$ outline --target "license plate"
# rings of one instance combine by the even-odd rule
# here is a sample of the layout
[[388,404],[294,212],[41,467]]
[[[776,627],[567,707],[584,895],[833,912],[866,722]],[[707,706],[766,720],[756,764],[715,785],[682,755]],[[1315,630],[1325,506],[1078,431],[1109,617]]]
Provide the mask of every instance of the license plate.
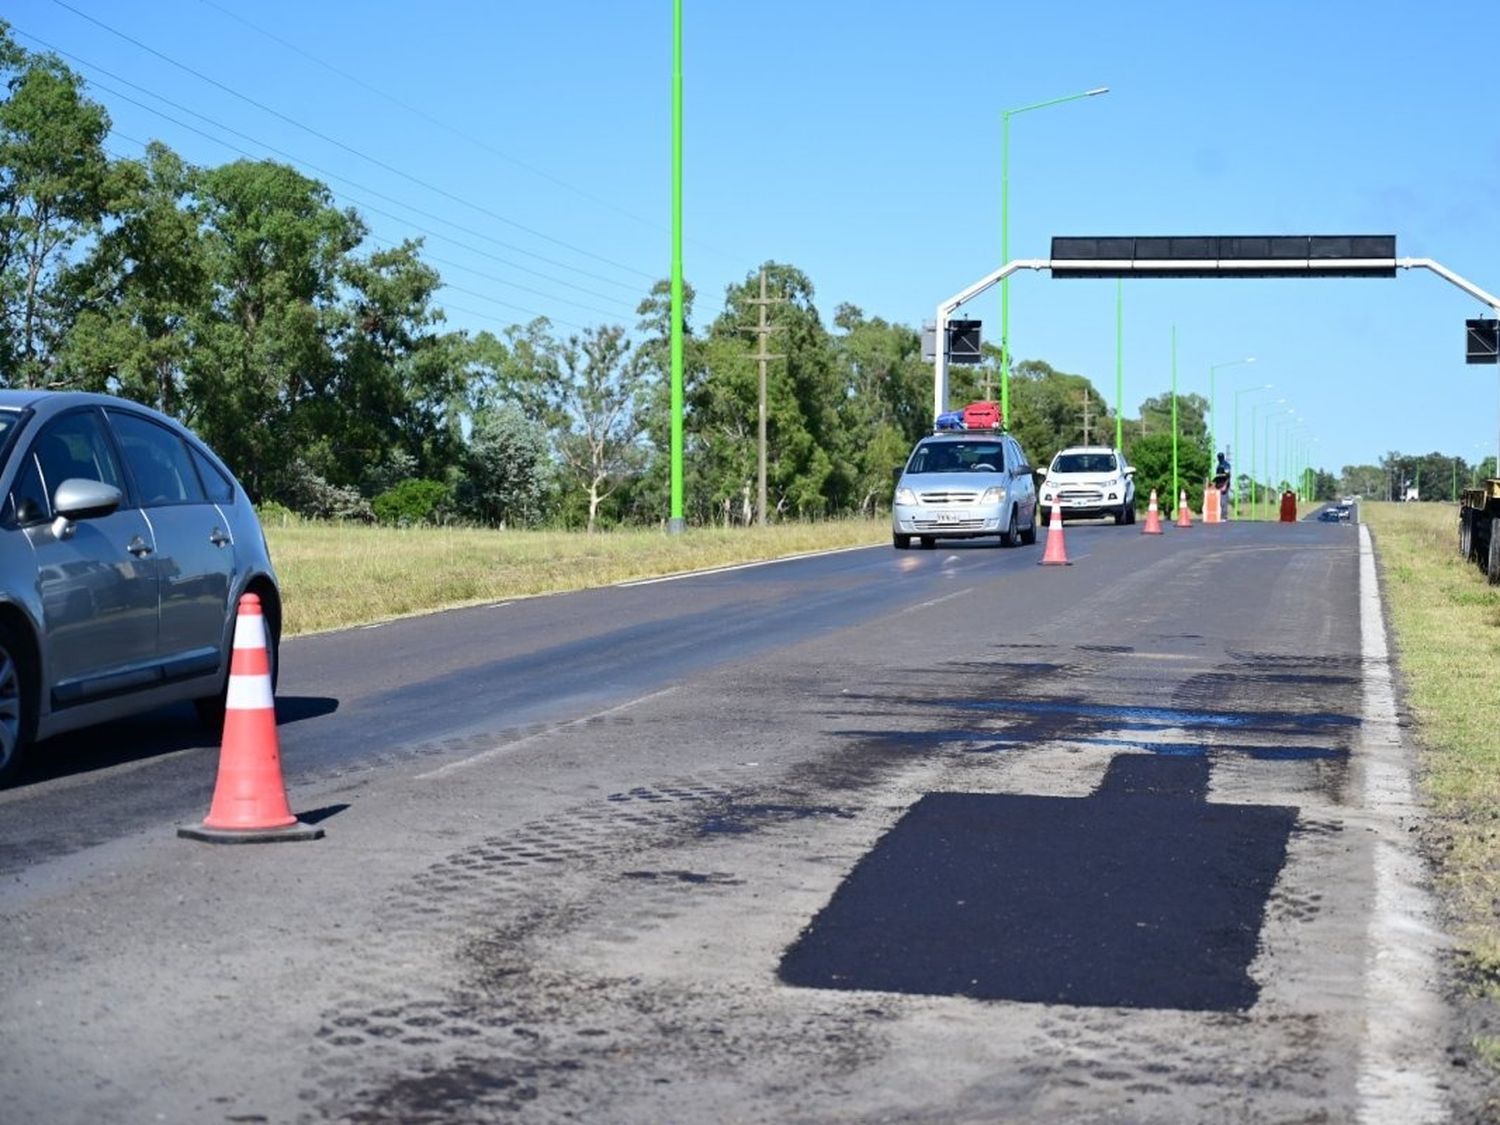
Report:
[[942,511],[937,514],[937,521],[940,525],[960,523],[961,518],[961,514],[957,512],[947,511]]

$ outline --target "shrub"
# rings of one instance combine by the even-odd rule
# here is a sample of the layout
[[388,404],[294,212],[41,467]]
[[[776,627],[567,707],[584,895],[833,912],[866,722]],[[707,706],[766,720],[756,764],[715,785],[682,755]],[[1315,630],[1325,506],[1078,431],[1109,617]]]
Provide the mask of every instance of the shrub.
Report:
[[436,522],[435,516],[449,499],[449,488],[440,481],[422,479],[408,479],[374,498],[371,505],[376,519],[382,524],[402,526]]

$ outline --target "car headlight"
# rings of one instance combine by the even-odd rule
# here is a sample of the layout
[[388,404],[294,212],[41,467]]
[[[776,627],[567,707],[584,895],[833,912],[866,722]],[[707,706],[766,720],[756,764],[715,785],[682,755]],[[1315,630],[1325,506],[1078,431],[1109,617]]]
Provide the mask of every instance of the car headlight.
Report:
[[995,486],[985,490],[981,497],[981,503],[985,504],[1000,503],[1004,501],[1006,492],[1004,486]]
[[917,502],[915,494],[912,489],[905,487],[901,487],[896,490],[895,497],[895,503],[901,505],[915,505]]

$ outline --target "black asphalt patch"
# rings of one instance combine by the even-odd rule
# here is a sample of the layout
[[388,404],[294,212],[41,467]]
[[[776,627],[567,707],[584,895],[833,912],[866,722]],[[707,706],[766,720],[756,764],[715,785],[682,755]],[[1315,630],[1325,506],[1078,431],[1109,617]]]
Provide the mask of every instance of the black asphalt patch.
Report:
[[950,793],[930,794],[921,799],[858,865],[780,963],[780,979],[795,986],[1093,1006],[1220,1011],[1245,1010],[1255,1002],[1259,988],[1249,975],[1268,898],[1283,863],[1297,811],[1291,807],[1207,804],[1208,765],[1206,758],[1121,755],[1113,759],[1100,789],[1086,798]]

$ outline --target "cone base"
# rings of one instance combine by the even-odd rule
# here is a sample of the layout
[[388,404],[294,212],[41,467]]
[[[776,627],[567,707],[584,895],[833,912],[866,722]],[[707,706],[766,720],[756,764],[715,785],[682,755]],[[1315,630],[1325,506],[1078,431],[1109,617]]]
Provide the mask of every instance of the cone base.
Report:
[[1040,566],[1069,566],[1073,565],[1069,560],[1047,560],[1043,559],[1037,564]]
[[1151,535],[1160,535],[1164,534],[1163,530],[1159,527],[1152,529],[1143,529],[1142,534]]
[[214,843],[240,844],[311,840],[322,838],[325,834],[323,828],[298,822],[286,827],[259,829],[222,829],[199,825],[178,827],[177,833],[178,837]]

